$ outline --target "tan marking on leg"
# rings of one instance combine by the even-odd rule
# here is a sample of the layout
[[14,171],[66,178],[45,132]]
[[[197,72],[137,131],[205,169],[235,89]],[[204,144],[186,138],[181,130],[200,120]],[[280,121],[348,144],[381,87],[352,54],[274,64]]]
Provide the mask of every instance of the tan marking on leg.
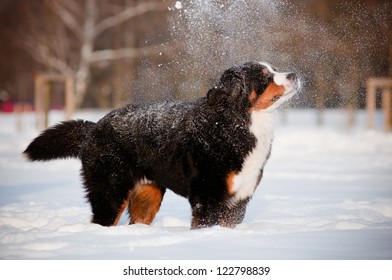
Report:
[[234,188],[234,179],[237,174],[234,172],[229,172],[229,173],[226,178],[226,187],[229,194],[229,195],[233,195],[237,192],[236,191]]
[[150,224],[155,218],[156,214],[159,210],[163,197],[161,189],[155,184],[144,184],[138,188],[131,194],[130,199],[130,209],[129,209],[131,220],[131,224],[141,223],[144,224]]

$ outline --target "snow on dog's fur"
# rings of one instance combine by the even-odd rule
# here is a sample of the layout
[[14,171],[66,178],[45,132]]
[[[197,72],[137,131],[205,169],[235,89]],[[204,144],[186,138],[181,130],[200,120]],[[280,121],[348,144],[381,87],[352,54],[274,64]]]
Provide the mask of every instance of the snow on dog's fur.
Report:
[[204,97],[192,102],[170,102],[143,104],[131,104],[111,112],[96,123],[81,120],[64,122],[47,129],[28,146],[24,153],[29,160],[48,160],[60,158],[77,157],[82,161],[82,175],[87,196],[92,208],[93,215],[92,222],[107,226],[115,225],[124,210],[128,207],[131,223],[141,223],[150,224],[159,210],[166,188],[188,199],[192,209],[192,228],[216,225],[232,227],[243,221],[247,205],[262,177],[263,168],[270,154],[273,136],[274,122],[274,110],[294,95],[299,87],[299,81],[294,73],[279,73],[266,63],[252,62],[225,70],[216,86],[210,89]]

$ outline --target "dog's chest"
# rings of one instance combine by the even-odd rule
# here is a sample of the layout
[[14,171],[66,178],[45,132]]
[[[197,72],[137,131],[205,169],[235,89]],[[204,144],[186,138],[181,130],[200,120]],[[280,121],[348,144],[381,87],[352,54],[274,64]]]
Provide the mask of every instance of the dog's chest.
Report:
[[268,113],[257,111],[252,113],[250,130],[257,139],[255,148],[246,156],[240,171],[233,176],[232,181],[231,192],[233,195],[231,199],[231,203],[235,203],[241,200],[246,199],[252,196],[259,182],[261,173],[270,152],[272,142],[274,129],[274,113]]

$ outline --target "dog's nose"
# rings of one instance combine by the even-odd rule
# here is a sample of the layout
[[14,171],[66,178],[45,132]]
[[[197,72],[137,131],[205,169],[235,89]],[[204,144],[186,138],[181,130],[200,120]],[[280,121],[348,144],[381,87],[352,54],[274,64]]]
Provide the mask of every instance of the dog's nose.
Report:
[[297,78],[296,74],[292,72],[292,73],[287,74],[287,79],[291,81],[296,81],[297,79]]

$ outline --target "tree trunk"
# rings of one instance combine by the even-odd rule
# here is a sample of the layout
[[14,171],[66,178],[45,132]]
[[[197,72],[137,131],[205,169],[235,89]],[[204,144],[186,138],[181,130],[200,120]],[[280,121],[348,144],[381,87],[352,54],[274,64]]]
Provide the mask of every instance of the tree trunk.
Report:
[[95,28],[98,12],[96,4],[96,0],[86,0],[86,16],[85,21],[83,27],[83,37],[81,50],[80,57],[80,61],[78,69],[76,73],[75,88],[76,86],[75,106],[76,108],[80,107],[84,99],[90,79],[90,72],[91,62],[90,60],[93,52],[95,35]]

